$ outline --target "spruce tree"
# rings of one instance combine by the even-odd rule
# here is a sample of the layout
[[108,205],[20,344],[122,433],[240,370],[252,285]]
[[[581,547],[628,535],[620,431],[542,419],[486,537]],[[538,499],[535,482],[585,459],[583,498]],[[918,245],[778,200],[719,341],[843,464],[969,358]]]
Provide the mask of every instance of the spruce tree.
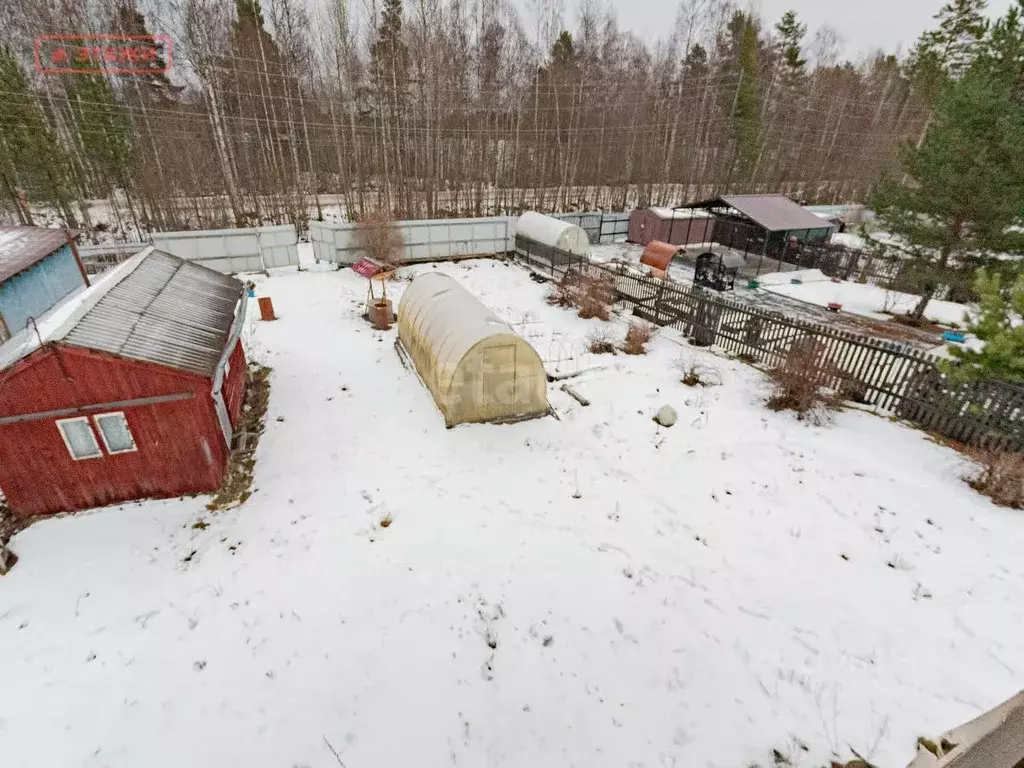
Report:
[[735,144],[734,171],[742,183],[748,181],[755,166],[759,149],[761,127],[760,123],[761,109],[759,89],[759,70],[758,65],[759,43],[758,30],[752,18],[746,13],[737,13],[729,25],[736,48],[736,66],[738,73],[738,82],[730,117],[730,126]]

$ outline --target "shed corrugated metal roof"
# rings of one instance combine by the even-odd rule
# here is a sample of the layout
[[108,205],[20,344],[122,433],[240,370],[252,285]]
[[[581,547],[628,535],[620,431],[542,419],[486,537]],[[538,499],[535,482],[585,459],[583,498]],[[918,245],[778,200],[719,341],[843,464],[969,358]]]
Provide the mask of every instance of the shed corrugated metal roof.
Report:
[[140,261],[134,269],[110,288],[78,321],[62,339],[65,343],[203,375],[213,375],[222,355],[245,286],[238,280],[163,252],[154,250],[137,257]]
[[[69,232],[59,229],[25,226],[19,227],[0,227],[0,283],[32,266],[67,243],[69,239]],[[70,238],[78,233],[70,232]]]
[[791,230],[820,229],[827,227],[826,223],[784,195],[730,195],[687,205],[686,208],[703,207],[719,200],[771,232]]

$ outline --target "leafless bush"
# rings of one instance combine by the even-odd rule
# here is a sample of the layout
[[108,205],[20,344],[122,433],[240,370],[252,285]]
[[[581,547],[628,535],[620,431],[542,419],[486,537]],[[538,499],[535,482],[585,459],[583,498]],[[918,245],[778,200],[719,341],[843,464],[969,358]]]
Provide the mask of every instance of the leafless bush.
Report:
[[610,354],[615,352],[615,345],[614,340],[610,333],[604,328],[600,328],[595,330],[588,336],[587,345],[588,351],[593,354]]
[[713,366],[703,364],[692,358],[680,358],[675,364],[681,374],[681,382],[689,387],[702,386],[706,387],[717,386],[722,383],[720,371]]
[[614,285],[612,276],[604,274],[592,275],[570,269],[552,289],[547,298],[549,305],[576,308],[580,317],[584,319],[598,318],[605,321],[610,318],[611,306],[614,301]]
[[655,327],[648,323],[641,321],[632,321],[630,324],[625,336],[622,347],[622,351],[630,355],[642,355],[647,353],[646,345],[652,338],[655,331]]
[[566,308],[575,307],[579,290],[578,282],[579,280],[579,273],[574,271],[568,271],[563,276],[558,283],[554,284],[548,294],[546,300],[549,305]]
[[967,479],[969,483],[975,490],[990,498],[997,505],[1019,509],[1024,508],[1024,455],[1012,453],[1007,451],[988,450],[980,452],[977,457],[982,469],[974,476]]
[[356,244],[369,258],[378,262],[387,269],[393,269],[401,264],[404,245],[404,239],[398,226],[391,220],[386,211],[378,210],[369,214],[357,223],[355,232]]
[[613,277],[602,273],[598,275],[585,275],[582,279],[582,291],[578,307],[578,316],[584,319],[596,318],[607,321],[610,317],[611,307],[615,299]]
[[881,311],[886,314],[895,314],[896,309],[899,304],[902,297],[900,293],[890,288],[886,288],[884,292]]
[[839,407],[841,399],[828,388],[836,378],[836,369],[827,359],[827,353],[822,343],[814,339],[800,339],[792,345],[783,362],[769,371],[775,390],[766,402],[772,411],[792,410],[797,413],[798,419],[807,420],[820,425],[828,422],[831,412]]
[[[355,233],[356,244],[369,258],[375,261],[393,276],[402,259],[404,241],[401,231],[384,210],[378,210],[369,214],[357,223]],[[378,280],[381,290],[381,297],[375,297],[373,288],[374,280],[369,280],[369,299],[377,306],[387,306],[386,280],[382,279]]]

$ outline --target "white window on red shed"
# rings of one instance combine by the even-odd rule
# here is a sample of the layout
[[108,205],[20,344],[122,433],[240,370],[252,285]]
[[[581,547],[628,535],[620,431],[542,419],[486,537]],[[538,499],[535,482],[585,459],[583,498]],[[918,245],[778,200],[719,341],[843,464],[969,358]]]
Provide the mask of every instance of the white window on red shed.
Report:
[[114,412],[94,416],[93,418],[100,433],[108,453],[115,454],[136,451],[137,447],[123,412]]
[[88,418],[81,417],[69,419],[57,420],[56,424],[69,453],[76,460],[94,458],[102,456],[102,452],[91,427]]

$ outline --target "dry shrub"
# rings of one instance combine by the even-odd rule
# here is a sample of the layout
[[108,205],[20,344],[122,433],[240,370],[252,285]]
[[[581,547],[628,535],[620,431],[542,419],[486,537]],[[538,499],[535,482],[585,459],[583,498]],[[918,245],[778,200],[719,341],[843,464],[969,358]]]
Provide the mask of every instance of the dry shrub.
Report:
[[690,387],[700,386],[707,387],[720,385],[722,383],[720,371],[713,366],[702,364],[693,359],[685,359],[681,358],[675,363],[681,374],[681,382]]
[[997,505],[1019,509],[1024,508],[1024,455],[1003,451],[987,450],[979,453],[977,459],[982,468],[978,474],[968,479],[969,484],[976,490],[989,498]]
[[642,355],[647,353],[646,345],[652,338],[655,331],[655,327],[647,322],[639,321],[632,321],[630,324],[625,336],[622,347],[622,351],[630,355]]
[[782,363],[768,371],[775,390],[766,402],[772,411],[792,410],[797,413],[798,419],[811,421],[816,424],[827,423],[831,411],[836,410],[841,402],[840,397],[829,389],[837,375],[835,367],[827,360],[827,351],[822,343],[814,339],[801,339],[794,342]]
[[551,289],[546,298],[547,303],[551,305],[566,308],[575,307],[579,290],[578,282],[579,280],[579,273],[572,271],[568,271],[563,276],[558,283],[554,284]]
[[612,277],[603,273],[594,275],[582,273],[576,270],[569,270],[552,289],[547,298],[548,303],[554,306],[577,308],[579,317],[586,319],[597,318],[605,321],[610,319],[611,307],[614,301],[614,283]]
[[596,318],[606,321],[610,319],[611,309],[615,297],[613,277],[602,273],[597,275],[584,275],[581,279],[581,292],[578,307],[578,316],[584,319]]
[[386,211],[378,210],[369,214],[357,223],[355,232],[356,244],[370,259],[378,262],[387,269],[393,269],[401,264],[403,255],[404,239],[398,226],[391,220]]
[[588,351],[593,354],[610,354],[615,352],[615,345],[613,337],[607,330],[602,328],[594,330],[588,337],[587,344]]

